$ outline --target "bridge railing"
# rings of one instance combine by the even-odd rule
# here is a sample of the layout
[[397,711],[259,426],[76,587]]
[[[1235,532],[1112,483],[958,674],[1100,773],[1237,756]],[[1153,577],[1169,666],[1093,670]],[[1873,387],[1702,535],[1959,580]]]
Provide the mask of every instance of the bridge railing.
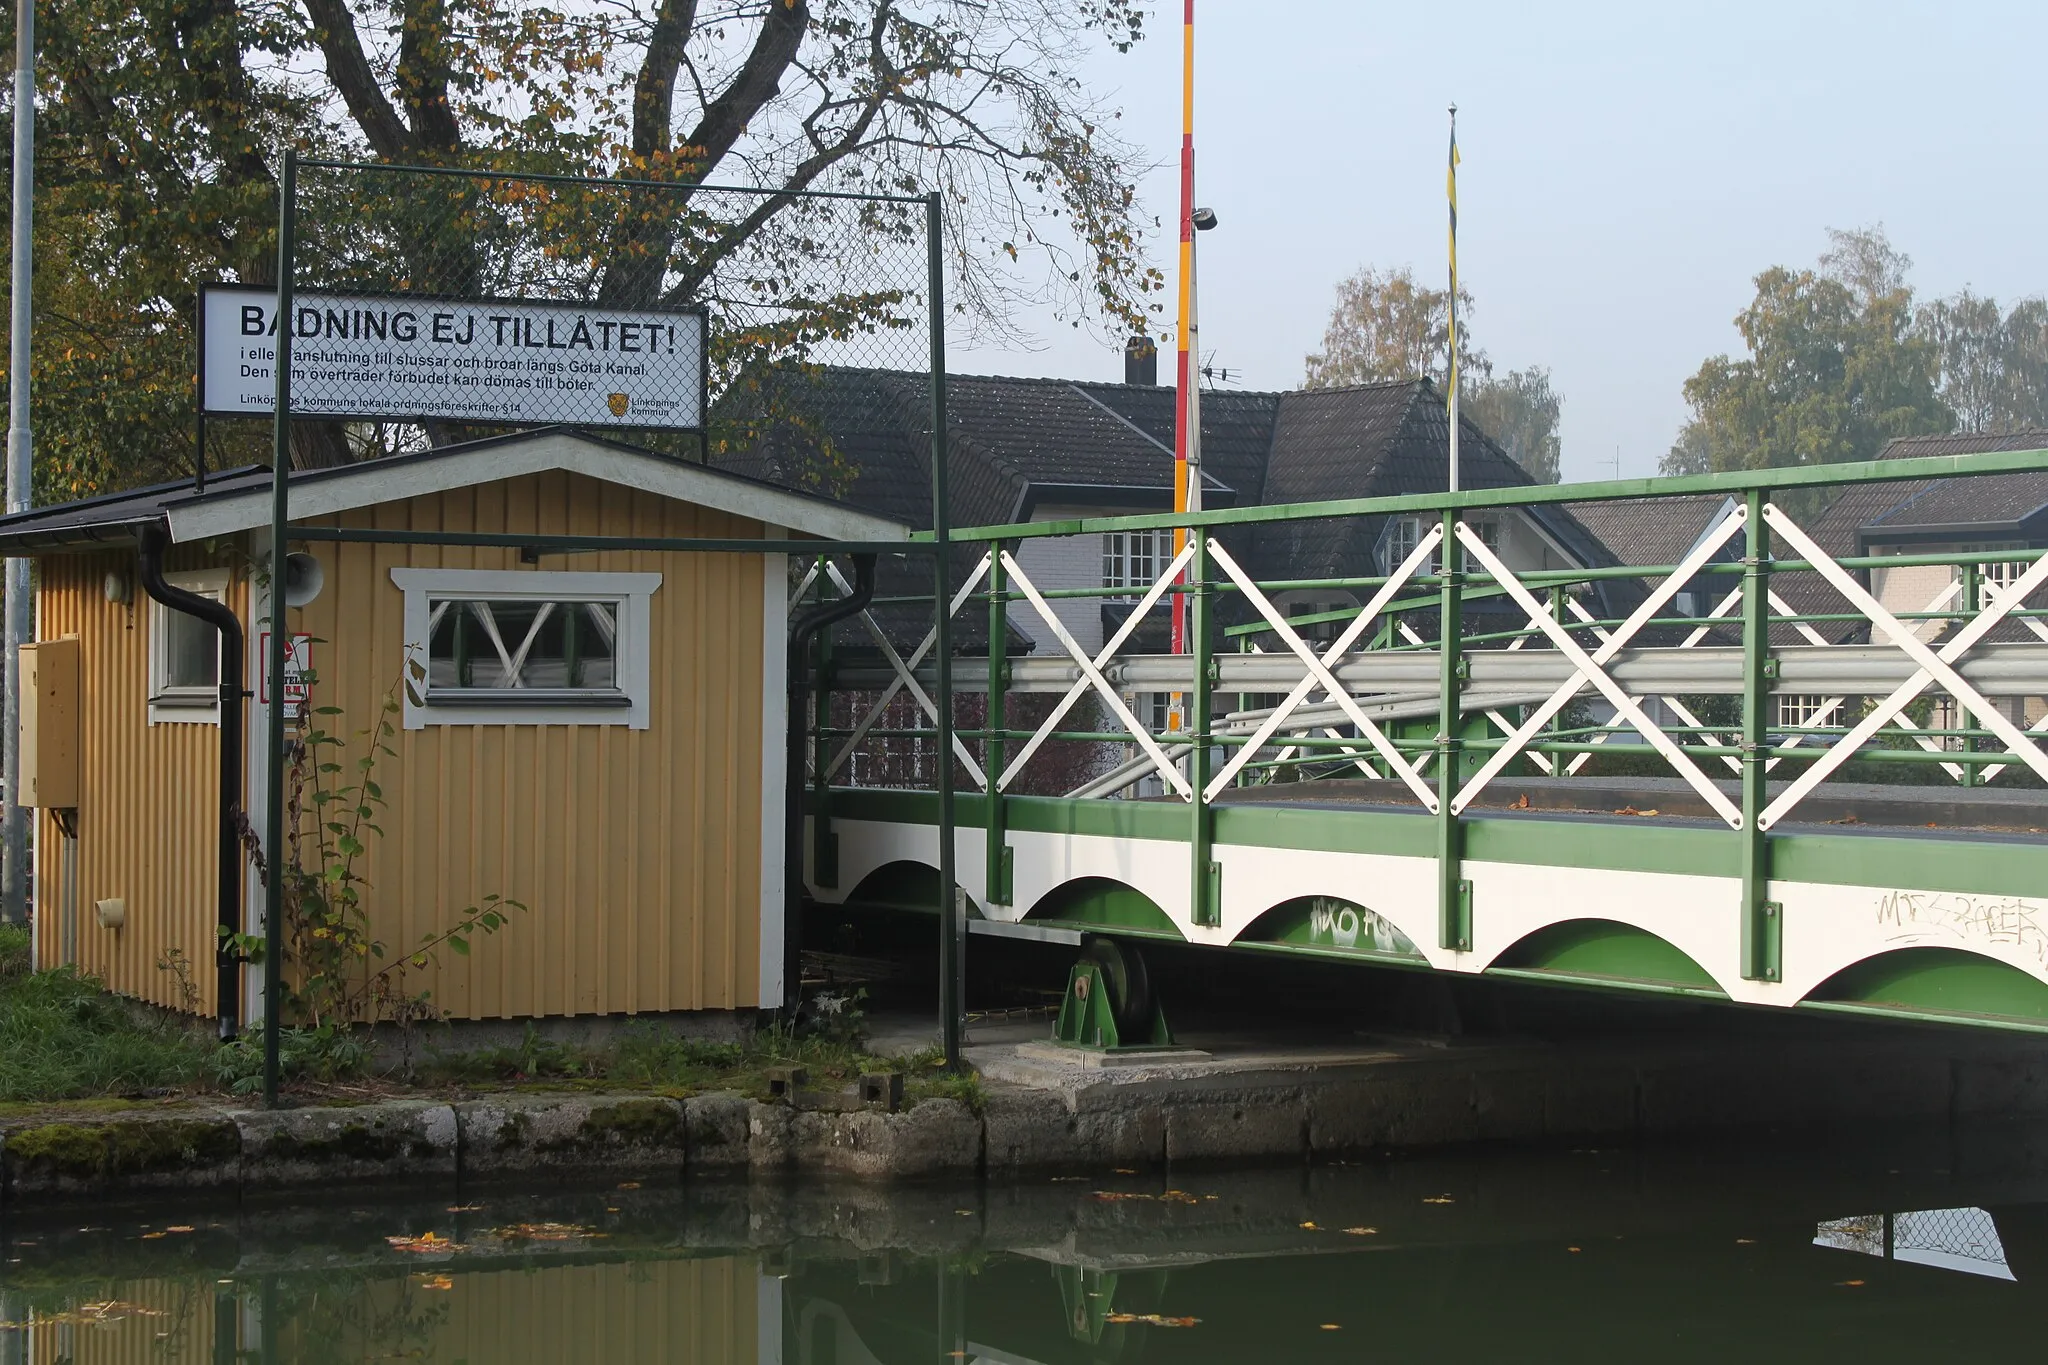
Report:
[[[940,779],[936,717],[950,703],[956,725],[948,778],[982,800],[991,851],[989,899],[1006,903],[997,864],[1008,796],[1178,800],[1188,806],[1196,869],[1202,868],[1214,805],[1288,794],[1245,790],[1345,776],[1372,783],[1352,796],[1426,810],[1441,826],[1445,947],[1459,946],[1460,821],[1507,778],[1676,777],[1701,811],[1745,840],[1745,887],[1761,922],[1769,834],[1829,782],[2048,786],[2048,557],[2035,545],[1899,537],[1893,553],[1870,553],[1854,499],[1872,484],[1913,488],[1999,476],[2048,475],[2048,450],[1647,481],[1624,481],[960,529],[950,613],[963,646],[952,667],[953,698],[935,695],[931,595],[883,596],[832,643],[813,723],[812,777],[822,804],[831,785],[931,786]],[[1671,563],[1620,564],[1579,519],[1632,501],[1686,532]],[[799,593],[851,591],[844,570],[814,565]],[[1750,970],[1772,980],[1771,937],[1760,923]],[[1282,576],[1307,561],[1334,570],[1320,577]]]

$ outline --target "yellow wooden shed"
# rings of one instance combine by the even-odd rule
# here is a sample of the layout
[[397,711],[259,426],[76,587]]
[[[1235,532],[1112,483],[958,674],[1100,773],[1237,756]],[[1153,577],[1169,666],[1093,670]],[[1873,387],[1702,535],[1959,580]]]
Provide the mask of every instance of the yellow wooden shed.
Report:
[[[361,861],[373,934],[399,952],[491,894],[523,903],[505,930],[408,981],[457,1020],[772,1008],[782,1003],[788,555],[766,550],[593,549],[303,541],[286,596],[300,666],[319,722],[360,747],[386,696],[400,697],[390,755],[377,775],[389,805]],[[230,913],[259,933],[262,881],[237,851],[225,893],[221,878],[222,699],[239,700],[253,737],[236,766],[242,808],[260,811],[268,780],[259,686],[268,624],[271,474],[257,467],[0,518],[0,551],[36,558],[36,643],[24,658],[24,801],[35,804],[35,956],[42,967],[73,961],[120,992],[199,1015],[256,1018],[255,972],[225,1001],[214,968],[219,923]],[[571,429],[549,429],[291,475],[294,526],[659,540],[903,542],[907,528],[864,512]]]

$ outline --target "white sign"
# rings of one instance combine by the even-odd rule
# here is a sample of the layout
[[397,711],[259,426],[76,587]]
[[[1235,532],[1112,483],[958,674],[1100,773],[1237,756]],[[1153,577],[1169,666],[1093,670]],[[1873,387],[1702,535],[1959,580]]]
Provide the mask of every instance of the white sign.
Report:
[[[296,632],[287,638],[285,664],[284,711],[287,718],[296,719],[301,709],[310,700],[310,684],[307,679],[312,663],[312,635]],[[270,700],[270,651],[271,631],[260,631],[257,663],[258,685],[258,707],[268,707]]]
[[[705,314],[700,310],[640,310],[538,302],[299,293],[293,307],[291,410],[294,414],[407,421],[431,418],[479,422],[696,429],[703,426],[705,395]],[[277,344],[274,291],[238,286],[208,286],[201,292],[201,407],[210,415],[264,415],[274,411]]]

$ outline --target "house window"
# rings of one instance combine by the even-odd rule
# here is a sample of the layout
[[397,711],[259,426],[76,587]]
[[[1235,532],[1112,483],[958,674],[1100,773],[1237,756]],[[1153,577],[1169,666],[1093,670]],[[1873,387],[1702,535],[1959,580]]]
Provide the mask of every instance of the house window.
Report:
[[[150,613],[148,722],[152,723],[219,723],[219,632],[210,623],[152,600]],[[226,570],[165,575],[172,586],[225,604],[230,578]]]
[[1168,528],[1103,533],[1103,586],[1149,589],[1173,558],[1173,532]]
[[659,574],[393,569],[393,580],[405,595],[405,643],[411,671],[403,715],[408,730],[437,724],[616,724],[646,729],[650,712],[649,661],[651,598],[662,580]]
[[[1390,575],[1415,551],[1423,535],[1421,518],[1414,516],[1397,516],[1389,519],[1382,536],[1381,572]],[[1433,571],[1433,565],[1422,565],[1417,571],[1426,573]]]
[[[1978,567],[1981,582],[2002,592],[2011,589],[2032,565],[2030,560],[1984,562]],[[1984,550],[2022,549],[2027,548],[2019,543],[1987,545]]]
[[[1390,576],[1419,545],[1424,535],[1424,517],[1412,515],[1390,517],[1380,536],[1380,571]],[[1493,516],[1474,516],[1466,519],[1466,523],[1488,550],[1498,555],[1501,541],[1501,519]],[[1416,569],[1417,573],[1432,574],[1437,572],[1438,557],[1434,555]]]
[[1786,694],[1776,695],[1776,723],[1778,727],[1792,729],[1813,728],[1837,721],[1838,717],[1828,705],[1830,699],[1818,694]]

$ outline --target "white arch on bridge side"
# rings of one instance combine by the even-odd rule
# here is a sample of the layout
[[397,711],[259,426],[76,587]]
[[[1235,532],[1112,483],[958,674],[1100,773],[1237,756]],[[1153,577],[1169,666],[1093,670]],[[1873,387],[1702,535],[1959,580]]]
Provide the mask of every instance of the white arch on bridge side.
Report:
[[[1091,876],[1123,884],[1157,903],[1189,942],[1221,945],[1236,941],[1262,914],[1287,901],[1320,895],[1373,909],[1409,939],[1429,966],[1476,974],[1537,931],[1576,921],[1614,921],[1662,940],[1694,961],[1732,1001],[1790,1007],[1849,967],[1901,948],[1942,947],[1998,961],[2048,986],[2048,899],[1895,887],[1773,881],[1770,895],[1784,907],[1780,982],[1746,981],[1740,973],[1740,880],[1722,876],[1467,860],[1464,870],[1473,884],[1474,949],[1463,954],[1438,947],[1435,860],[1421,856],[1219,845],[1213,851],[1221,868],[1222,924],[1208,928],[1189,924],[1189,846],[1179,841],[1012,830],[1014,898],[1010,906],[983,905],[985,845],[980,829],[959,830],[956,873],[980,912],[991,919],[1017,921],[1063,885]],[[813,889],[821,901],[839,902],[867,876],[892,861],[937,865],[936,830],[930,825],[840,819],[840,885]]]

